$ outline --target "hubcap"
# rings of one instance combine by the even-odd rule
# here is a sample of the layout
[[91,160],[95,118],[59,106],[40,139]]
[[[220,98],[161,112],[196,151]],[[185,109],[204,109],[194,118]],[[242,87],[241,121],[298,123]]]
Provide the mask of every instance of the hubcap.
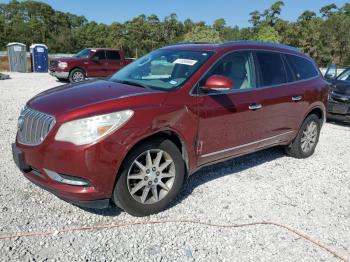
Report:
[[130,168],[127,177],[127,184],[129,192],[135,200],[143,204],[152,204],[157,202],[164,198],[170,191],[174,183],[176,171],[174,161],[168,153],[159,149],[152,149],[144,152],[135,159]]
[[318,132],[317,124],[313,121],[309,122],[303,132],[301,139],[301,148],[304,153],[309,153],[314,147],[316,143]]
[[74,82],[79,82],[84,80],[84,76],[82,72],[75,72],[72,77]]

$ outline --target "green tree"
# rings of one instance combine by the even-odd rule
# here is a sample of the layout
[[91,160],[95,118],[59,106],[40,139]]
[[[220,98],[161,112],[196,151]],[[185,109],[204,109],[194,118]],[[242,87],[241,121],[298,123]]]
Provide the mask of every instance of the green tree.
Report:
[[273,27],[269,26],[261,26],[258,31],[256,39],[257,41],[268,42],[273,42],[278,43],[280,42],[280,38],[278,33]]
[[189,33],[185,34],[184,39],[185,42],[221,42],[220,34],[215,29],[205,26],[197,26],[193,28]]

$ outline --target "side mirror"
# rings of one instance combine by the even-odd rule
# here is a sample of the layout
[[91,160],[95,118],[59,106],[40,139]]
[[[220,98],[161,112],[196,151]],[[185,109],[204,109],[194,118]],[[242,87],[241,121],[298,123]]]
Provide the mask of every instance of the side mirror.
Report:
[[325,74],[325,78],[331,80],[336,78],[337,76],[337,66],[335,64],[331,64],[327,69],[326,73]]
[[220,75],[213,75],[209,77],[205,83],[203,89],[209,91],[213,90],[218,91],[226,91],[231,89],[234,87],[234,83],[230,78]]

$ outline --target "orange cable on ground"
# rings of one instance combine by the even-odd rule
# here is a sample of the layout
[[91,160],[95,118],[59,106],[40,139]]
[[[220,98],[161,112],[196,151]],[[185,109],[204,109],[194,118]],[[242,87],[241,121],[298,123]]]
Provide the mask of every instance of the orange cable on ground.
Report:
[[71,228],[67,228],[59,230],[55,230],[32,232],[25,232],[12,235],[4,236],[0,236],[0,240],[9,240],[15,238],[25,237],[44,236],[55,235],[61,233],[90,230],[108,229],[121,227],[125,227],[139,225],[165,224],[174,223],[197,224],[211,227],[226,228],[234,228],[254,226],[261,225],[270,225],[282,228],[299,236],[331,254],[335,257],[345,262],[349,262],[348,258],[343,257],[325,245],[314,239],[304,234],[299,232],[292,228],[284,225],[273,222],[265,221],[255,222],[243,224],[218,224],[212,223],[193,220],[165,220],[163,221],[157,220],[153,221],[137,221],[128,223],[116,224],[108,224],[102,225],[86,226]]

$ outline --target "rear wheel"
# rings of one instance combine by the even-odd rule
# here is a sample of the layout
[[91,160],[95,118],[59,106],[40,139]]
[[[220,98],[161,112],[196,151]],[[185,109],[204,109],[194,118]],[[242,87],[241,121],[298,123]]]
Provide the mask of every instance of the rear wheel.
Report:
[[121,172],[113,193],[113,201],[121,208],[130,214],[136,216],[146,216],[160,211],[166,208],[181,190],[185,176],[185,166],[180,152],[176,145],[169,140],[157,139],[153,139],[136,147],[126,158],[122,167]]
[[69,75],[69,81],[72,83],[81,82],[85,80],[85,75],[84,71],[78,68],[73,70],[72,70]]
[[287,154],[296,158],[306,158],[312,155],[314,152],[319,139],[320,130],[321,126],[321,121],[317,115],[311,113],[304,121],[300,129],[298,134],[291,144],[285,147],[285,150]]

